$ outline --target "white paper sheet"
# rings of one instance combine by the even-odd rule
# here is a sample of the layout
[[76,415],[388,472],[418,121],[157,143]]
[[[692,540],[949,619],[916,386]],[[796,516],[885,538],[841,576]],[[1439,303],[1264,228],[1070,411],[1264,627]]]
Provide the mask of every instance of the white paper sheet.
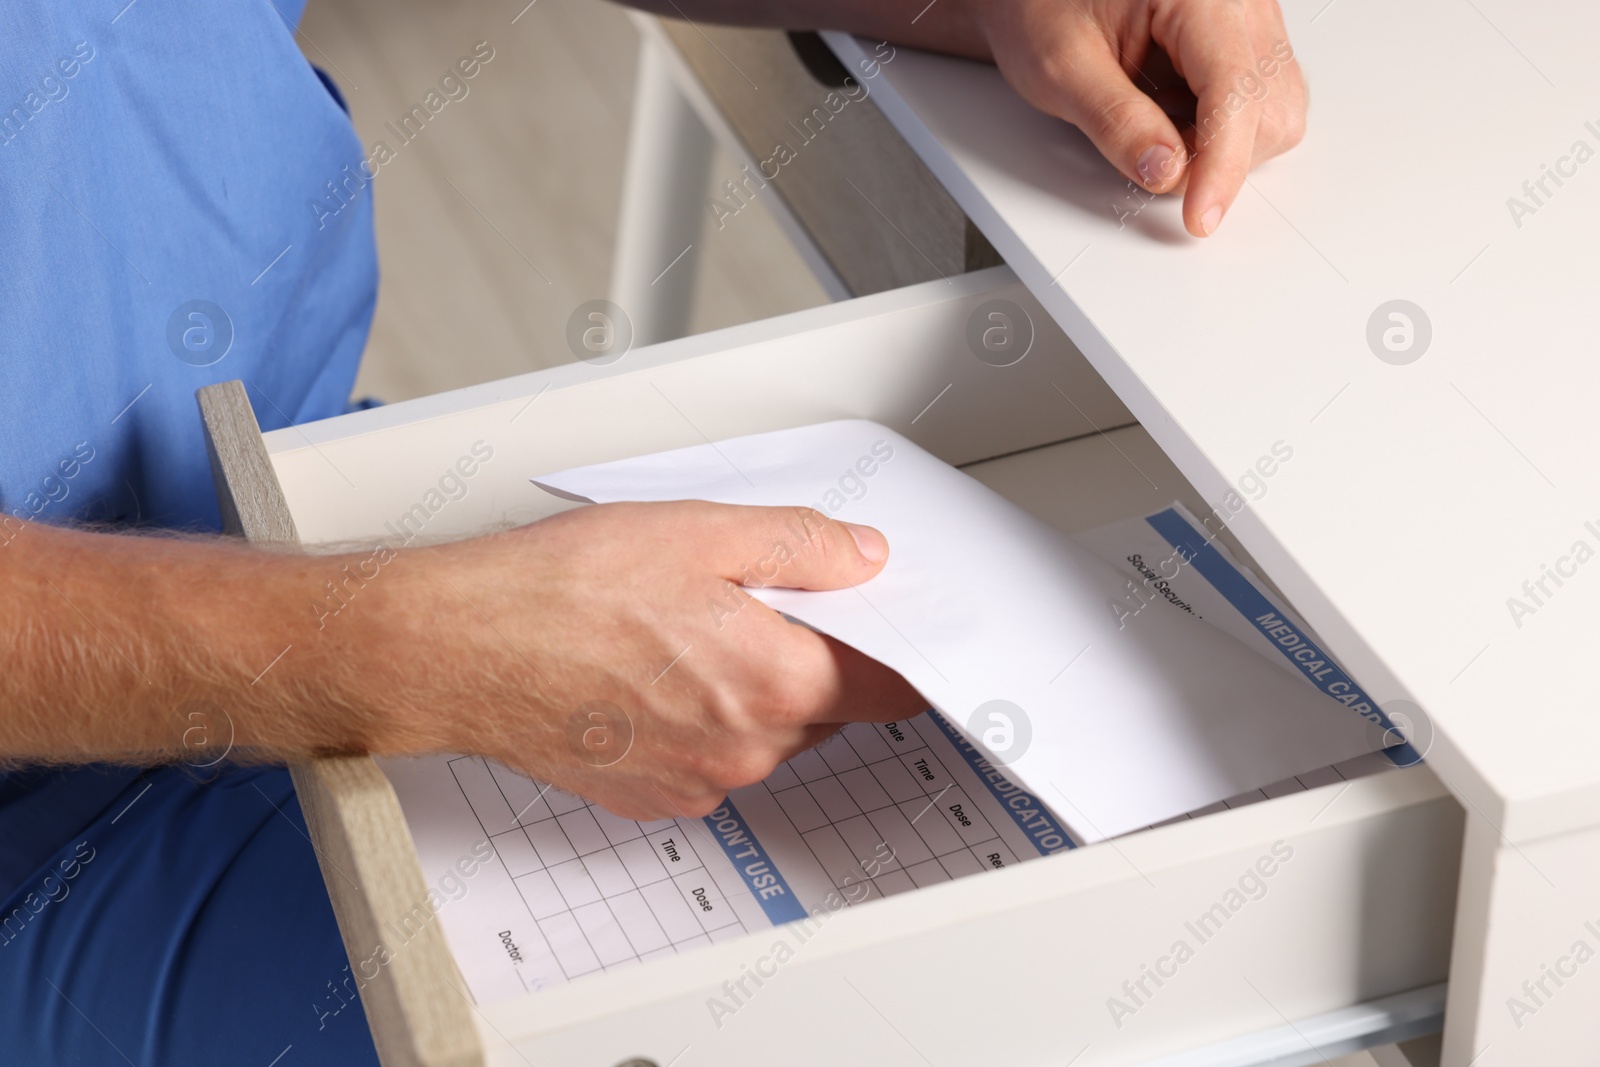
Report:
[[[697,499],[736,504],[810,505],[838,519],[876,526],[889,538],[892,557],[881,575],[858,588],[829,592],[755,589],[761,601],[899,670],[946,718],[995,752],[1011,777],[1054,806],[1076,837],[1090,842],[1165,820],[1251,789],[1372,751],[1380,741],[1362,715],[1303,684],[1232,638],[1177,611],[1118,612],[1127,597],[1126,581],[1113,568],[1044,523],[884,426],[854,419],[759,435],[540,476],[535,483],[567,497],[601,502]],[[1009,724],[988,714],[997,699],[1010,703]]]

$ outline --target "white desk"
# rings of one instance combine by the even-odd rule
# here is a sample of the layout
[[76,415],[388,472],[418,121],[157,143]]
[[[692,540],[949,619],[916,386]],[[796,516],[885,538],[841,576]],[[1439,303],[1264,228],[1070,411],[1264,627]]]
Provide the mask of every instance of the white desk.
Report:
[[[1075,133],[1026,109],[990,69],[900,51],[872,82],[874,98],[1011,265],[852,299],[782,318],[641,348],[608,365],[582,363],[256,437],[242,395],[214,396],[208,418],[243,527],[262,540],[349,541],[375,537],[478,437],[504,456],[428,526],[431,537],[538,518],[559,506],[528,484],[527,473],[833,418],[869,417],[894,427],[1062,528],[1172,500],[1217,504],[1281,440],[1294,450],[1227,527],[1378,698],[1416,700],[1430,715],[1429,765],[1301,792],[898,897],[840,915],[731,1026],[716,1026],[706,1000],[770,942],[754,936],[489,1005],[467,1001],[438,923],[426,923],[361,994],[386,1064],[1076,1063],[1080,1067],[1290,1067],[1436,1029],[1441,979],[1451,978],[1446,1063],[1454,1067],[1592,1062],[1600,965],[1570,958],[1575,941],[1600,948],[1600,737],[1579,700],[1600,566],[1582,565],[1516,628],[1504,603],[1600,521],[1583,417],[1596,373],[1581,357],[1594,330],[1584,246],[1600,210],[1600,163],[1587,162],[1518,229],[1504,202],[1581,138],[1600,148],[1581,105],[1600,78],[1583,64],[1600,12],[1525,13],[1491,0],[1385,7],[1367,0],[1337,0],[1322,11],[1291,4],[1290,29],[1313,85],[1313,134],[1298,151],[1260,171],[1214,240],[1185,238],[1171,203],[1150,204],[1118,228],[1122,184]],[[296,769],[351,958],[365,957],[424,896],[424,876],[387,780],[365,757]],[[1294,867],[1131,1021],[1108,1015],[1107,1003],[1265,852],[1292,845]],[[1408,365],[1380,361],[1364,340],[1372,311],[1393,298],[1418,303],[1432,320],[1432,347]],[[977,359],[966,333],[996,299],[1016,304],[1036,323],[1035,349],[1011,368]]]
[[[1183,234],[1175,201],[1152,202],[1118,225],[1138,200],[1077,132],[1029,109],[990,67],[901,51],[871,84],[880,107],[1185,475],[1214,504],[1281,438],[1295,450],[1230,528],[1378,698],[1415,700],[1431,720],[1430,766],[1468,810],[1444,1062],[1485,1066],[1582,1062],[1600,1039],[1600,967],[1525,992],[1580,941],[1599,951],[1600,843],[1600,719],[1587,683],[1600,633],[1600,563],[1562,562],[1569,575],[1534,602],[1522,588],[1581,541],[1600,551],[1600,477],[1595,470],[1599,267],[1600,161],[1560,163],[1578,140],[1600,153],[1600,68],[1593,63],[1600,8],[1583,3],[1289,1],[1288,29],[1312,90],[1310,134],[1297,150],[1255,172],[1216,237],[1202,243]],[[1432,324],[1431,347],[1409,365],[1381,361],[1366,343],[1369,315],[1393,298],[1419,304]],[[1557,164],[1573,174],[1535,205],[1521,187]],[[832,34],[828,41],[851,69],[871,48]],[[1506,600],[1515,595],[1536,609],[1515,621]],[[1516,220],[1506,202],[1514,195],[1537,208]]]

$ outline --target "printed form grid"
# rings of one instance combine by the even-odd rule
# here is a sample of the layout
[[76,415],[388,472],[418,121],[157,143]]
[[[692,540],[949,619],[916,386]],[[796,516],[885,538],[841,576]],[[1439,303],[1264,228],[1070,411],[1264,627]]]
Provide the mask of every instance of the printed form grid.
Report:
[[[922,730],[939,730],[923,715],[901,724],[853,724],[823,744],[788,761],[763,782],[840,893],[853,904],[1018,862],[994,827],[952,777],[949,769],[923,739]],[[862,864],[871,861],[879,870],[869,875]],[[937,808],[940,818],[924,818]]]
[[[455,782],[508,873],[540,938],[541,955],[554,962],[566,979],[637,963],[746,933],[769,924],[763,912],[736,876],[719,884],[720,850],[701,820],[666,819],[643,823],[618,817],[583,800],[474,756],[448,760]],[[926,714],[894,724],[852,723],[825,743],[784,762],[762,784],[847,906],[1020,862],[922,735],[940,736],[940,729]],[[1180,821],[1379,771],[1387,765],[1379,752],[1222,801],[1166,822]],[[701,852],[719,859],[708,868]]]
[[[623,819],[583,800],[476,757],[457,757],[448,761],[455,781],[511,878],[543,943],[539,946],[567,978],[632,964],[746,933],[767,921],[744,887],[726,895],[702,860],[702,845],[714,856],[720,851],[701,821],[667,819],[643,823]],[[938,732],[925,716],[897,724],[852,724],[821,746],[784,763],[763,784],[847,905],[1016,863],[1016,857],[925,741],[916,725]],[[663,861],[669,847],[679,856],[672,875]],[[714,907],[707,913],[694,896],[703,892]]]

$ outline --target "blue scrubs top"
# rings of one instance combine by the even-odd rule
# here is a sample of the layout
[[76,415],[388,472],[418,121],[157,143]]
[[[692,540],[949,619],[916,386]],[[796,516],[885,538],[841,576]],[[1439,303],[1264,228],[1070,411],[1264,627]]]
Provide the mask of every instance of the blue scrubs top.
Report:
[[[17,529],[8,518],[215,530],[219,520],[194,392],[209,383],[241,378],[265,430],[344,411],[374,309],[377,275],[369,185],[345,181],[364,155],[341,104],[293,41],[304,0],[9,0],[0,7],[0,543]],[[34,1064],[217,1063],[375,1063],[294,794],[282,769],[176,768],[144,772],[123,767],[12,771],[0,779],[0,1061]]]

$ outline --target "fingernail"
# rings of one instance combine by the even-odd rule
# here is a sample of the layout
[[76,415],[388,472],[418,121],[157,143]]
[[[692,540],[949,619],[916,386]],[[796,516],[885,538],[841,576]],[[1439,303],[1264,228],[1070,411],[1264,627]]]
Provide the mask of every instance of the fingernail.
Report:
[[874,564],[882,562],[888,557],[888,547],[886,539],[882,533],[873,528],[844,522],[845,528],[849,531],[863,557]]
[[1172,148],[1158,144],[1146,149],[1139,158],[1137,168],[1141,178],[1147,187],[1153,188],[1163,183],[1171,176],[1175,152]]
[[1202,229],[1206,236],[1212,235],[1220,222],[1223,212],[1221,206],[1213,206],[1203,213],[1200,220]]

